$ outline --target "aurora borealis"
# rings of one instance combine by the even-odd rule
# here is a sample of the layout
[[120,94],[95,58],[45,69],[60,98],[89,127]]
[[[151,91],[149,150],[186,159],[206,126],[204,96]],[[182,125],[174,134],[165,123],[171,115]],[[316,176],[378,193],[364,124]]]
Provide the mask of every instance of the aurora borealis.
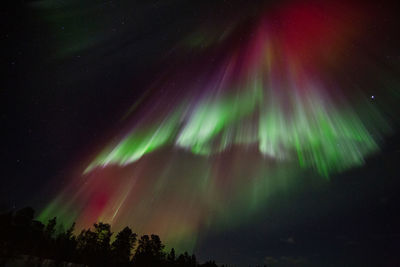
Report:
[[[189,25],[163,52],[162,58],[147,64],[157,63],[156,71],[147,74],[145,82],[123,86],[135,92],[131,98],[124,95],[115,99],[134,100],[119,121],[101,122],[109,128],[79,145],[78,155],[64,166],[65,172],[56,191],[48,195],[38,218],[43,222],[54,216],[66,226],[76,221],[78,229],[86,228],[98,221],[110,223],[115,231],[127,225],[141,234],[157,233],[168,247],[195,252],[206,245],[207,234],[222,234],[273,219],[267,216],[281,209],[285,213],[284,202],[307,191],[324,192],[330,188],[336,177],[367,168],[369,159],[380,155],[387,139],[397,134],[398,120],[394,107],[400,95],[396,63],[389,67],[376,61],[377,42],[368,29],[387,15],[388,9],[377,11],[372,4],[360,4],[355,1],[298,1],[263,1],[250,7],[239,1],[231,7],[221,4],[225,17],[218,14]],[[95,37],[102,21],[93,19],[92,26],[80,27],[79,19],[72,24],[77,33],[55,38],[59,46],[51,56],[61,64],[72,55],[77,60],[106,43],[110,51],[125,51],[117,60],[137,61],[140,70],[141,58],[129,57],[127,41],[117,48],[113,47],[114,38]],[[69,25],[54,23],[69,15],[55,12],[49,1],[39,1],[31,5],[40,10],[50,10],[45,20],[51,31],[65,32]],[[153,38],[142,35],[134,41],[149,38],[152,47],[160,46],[164,37]],[[71,17],[91,9],[76,9],[66,4]],[[113,63],[112,53],[107,50],[102,55],[109,65]],[[124,76],[140,76],[128,69],[123,71]],[[96,106],[96,92],[87,102]],[[121,25],[126,27],[130,17],[123,17]],[[333,204],[325,211],[335,213],[337,209]],[[117,37],[130,35],[126,28]],[[153,54],[152,48],[144,49],[142,53]],[[120,103],[109,103],[118,109]],[[104,60],[96,55],[96,63]],[[173,4],[166,0],[164,7]],[[97,120],[103,120],[100,113]]]
[[[364,163],[365,157],[378,151],[381,138],[388,133],[390,128],[369,97],[354,88],[350,96],[358,102],[350,102],[341,85],[328,80],[324,72],[329,70],[329,61],[340,54],[359,32],[355,29],[353,34],[348,27],[348,18],[334,9],[349,8],[338,5],[324,11],[324,6],[295,3],[261,15],[247,30],[246,38],[238,42],[232,42],[236,36],[226,36],[224,40],[209,46],[216,51],[204,51],[193,57],[190,70],[174,69],[185,79],[174,86],[177,92],[173,92],[169,78],[156,84],[157,89],[140,113],[125,130],[103,149],[84,171],[81,177],[75,178],[73,189],[69,189],[44,211],[43,217],[58,210],[66,210],[64,215],[84,226],[100,219],[118,225],[133,223],[140,231],[155,231],[175,245],[181,239],[195,240],[198,231],[207,226],[208,221],[239,212],[245,207],[263,205],[264,198],[276,186],[269,184],[273,176],[295,176],[296,168],[312,169],[327,179],[330,175]],[[195,64],[198,57],[211,57],[213,63]],[[251,168],[246,167],[248,157],[255,158]],[[272,26],[270,16],[274,18],[279,26]],[[153,161],[157,161],[157,170],[152,170]],[[195,73],[196,77],[191,78],[187,72]],[[355,110],[354,105],[362,109],[362,113]],[[322,39],[315,43],[315,36]],[[248,150],[256,154],[250,157]],[[300,36],[297,31],[306,32]],[[321,18],[321,23],[313,24]],[[289,16],[291,24],[286,23]],[[182,185],[176,184],[175,179]]]
[[[208,156],[225,150],[234,145],[247,146],[256,145],[262,155],[281,160],[297,160],[300,166],[315,168],[322,176],[329,176],[330,172],[343,170],[354,165],[362,164],[365,156],[377,150],[381,135],[388,131],[388,126],[370,101],[369,97],[354,89],[354,95],[368,117],[369,123],[351,107],[339,84],[324,82],[324,74],[318,71],[326,57],[339,57],[341,49],[354,38],[345,26],[349,24],[346,15],[324,10],[324,7],[295,3],[277,11],[278,30],[270,26],[269,13],[262,16],[249,30],[249,38],[228,48],[213,66],[206,64],[193,71],[199,76],[196,82],[187,81],[175,86],[182,88],[177,99],[169,100],[174,104],[150,103],[143,115],[121,138],[108,145],[85,171],[88,172],[98,166],[118,165],[123,166],[133,163],[145,155],[164,146],[169,145],[198,154]],[[154,97],[170,99],[169,80],[155,86],[167,92]],[[318,25],[314,24],[318,19],[313,13],[320,14],[322,23]],[[314,35],[320,36],[321,43],[314,43]],[[296,30],[302,30],[306,33],[300,37]],[[286,25],[289,16],[293,25]],[[329,32],[333,27],[337,32]],[[219,40],[226,34],[222,32]]]

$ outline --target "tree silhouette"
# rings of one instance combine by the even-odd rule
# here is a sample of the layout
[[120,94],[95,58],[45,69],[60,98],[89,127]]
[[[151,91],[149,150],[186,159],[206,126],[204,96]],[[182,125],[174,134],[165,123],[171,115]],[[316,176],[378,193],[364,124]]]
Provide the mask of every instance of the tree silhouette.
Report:
[[44,235],[49,239],[51,239],[55,233],[55,228],[57,223],[56,218],[55,216],[54,218],[50,219],[44,230]]
[[[78,236],[74,235],[75,222],[65,231],[62,225],[57,228],[57,217],[50,219],[46,225],[34,219],[34,210],[29,207],[18,210],[15,214],[11,212],[0,214],[0,266],[4,265],[8,260],[12,260],[21,255],[26,255],[33,260],[24,264],[39,266],[44,259],[51,259],[55,261],[55,266],[63,266],[67,263],[80,263],[89,266],[115,266],[150,267],[154,266],[161,267],[216,267],[215,262],[207,262],[203,264],[198,264],[195,256],[186,252],[177,256],[173,247],[168,254],[164,250],[165,246],[157,235],[144,235],[137,240],[137,235],[127,226],[116,235],[115,240],[111,243],[112,232],[109,224],[100,222],[94,224],[92,228],[82,230]],[[138,246],[134,248],[138,240]]]
[[137,234],[132,232],[132,231],[129,227],[125,227],[124,229],[117,234],[116,238],[112,244],[111,246],[111,250],[113,262],[116,266],[125,266],[129,265],[130,259],[132,255],[132,250],[134,247],[136,243],[137,238]]
[[158,235],[151,235],[151,239],[148,235],[144,235],[139,239],[139,243],[134,256],[133,261],[134,266],[160,266],[165,259],[165,254],[163,251],[164,247]]
[[176,249],[172,248],[171,249],[167,256],[167,260],[168,266],[175,266],[176,260],[175,250]]
[[56,238],[55,243],[56,250],[55,253],[55,259],[58,261],[70,261],[75,262],[77,259],[77,242],[76,238],[73,234],[74,228],[75,228],[75,224],[74,222],[68,230],[67,228],[67,231],[59,233]]
[[94,226],[95,233],[96,237],[97,249],[98,250],[103,253],[108,253],[110,250],[110,242],[112,234],[111,230],[111,226],[109,224],[105,224],[101,222],[99,223],[95,223]]
[[111,249],[110,246],[110,240],[112,235],[109,224],[100,223],[94,223],[94,232],[90,228],[86,230],[82,230],[77,239],[77,247],[80,261],[81,260],[88,265],[105,266],[109,264],[110,254]]

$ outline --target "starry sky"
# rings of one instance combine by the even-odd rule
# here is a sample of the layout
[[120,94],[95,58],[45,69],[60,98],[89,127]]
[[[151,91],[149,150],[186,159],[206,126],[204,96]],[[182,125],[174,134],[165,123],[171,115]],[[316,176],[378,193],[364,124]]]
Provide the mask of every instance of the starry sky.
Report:
[[268,264],[275,266],[394,266],[400,259],[396,254],[400,240],[398,209],[400,142],[399,135],[400,67],[397,4],[389,2],[328,1],[323,4],[313,1],[185,1],[181,0],[149,1],[81,1],[42,0],[38,1],[12,1],[2,13],[1,54],[5,77],[1,92],[1,122],[4,147],[1,152],[3,170],[0,191],[0,209],[4,211],[32,205],[41,221],[56,216],[66,224],[77,221],[79,227],[87,227],[96,220],[109,221],[116,229],[128,225],[140,233],[157,233],[170,246],[196,253],[201,260],[214,259],[218,262],[247,266],[251,264]]

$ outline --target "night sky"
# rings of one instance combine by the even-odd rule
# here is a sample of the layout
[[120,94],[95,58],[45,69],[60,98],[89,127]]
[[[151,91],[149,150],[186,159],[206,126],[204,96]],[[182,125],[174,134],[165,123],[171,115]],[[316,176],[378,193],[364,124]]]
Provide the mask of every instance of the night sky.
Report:
[[331,1],[190,1],[182,0],[114,1],[42,0],[38,1],[11,1],[1,12],[1,60],[5,85],[1,89],[2,175],[0,191],[0,211],[15,210],[28,205],[34,207],[38,219],[45,221],[54,216],[67,225],[76,220],[78,227],[88,227],[98,219],[112,224],[114,232],[127,225],[139,233],[156,233],[169,246],[195,253],[201,260],[214,259],[218,262],[245,266],[258,264],[272,266],[400,266],[399,176],[400,142],[399,128],[400,70],[398,6],[393,2]]

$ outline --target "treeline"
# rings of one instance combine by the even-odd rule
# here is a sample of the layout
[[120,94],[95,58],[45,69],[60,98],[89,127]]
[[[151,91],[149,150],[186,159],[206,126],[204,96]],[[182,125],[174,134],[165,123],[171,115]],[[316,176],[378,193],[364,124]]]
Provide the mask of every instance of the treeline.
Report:
[[121,266],[140,267],[144,266],[177,267],[216,267],[215,261],[211,261],[201,264],[197,262],[195,255],[190,255],[186,252],[177,256],[173,247],[168,253],[158,235],[144,235],[139,238],[128,226],[115,235],[115,239],[111,241],[113,234],[109,224],[99,222],[94,224],[92,228],[82,230],[78,235],[74,234],[74,224],[67,230],[56,231],[57,225],[56,218],[50,219],[46,225],[34,219],[34,210],[28,207],[15,212],[11,212],[0,214],[0,266],[4,265],[8,262],[22,255],[44,259],[52,259],[57,264],[62,262],[77,263],[89,266]]

